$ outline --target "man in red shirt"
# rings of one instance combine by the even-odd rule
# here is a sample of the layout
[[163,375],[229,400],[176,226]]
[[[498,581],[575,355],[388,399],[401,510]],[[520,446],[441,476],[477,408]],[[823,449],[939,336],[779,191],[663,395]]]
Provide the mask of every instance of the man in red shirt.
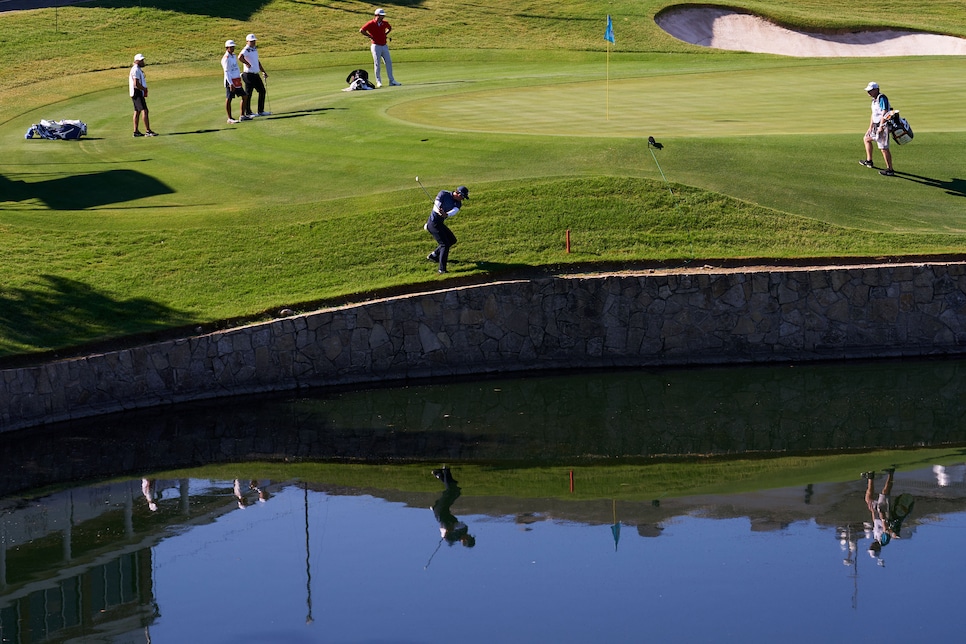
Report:
[[397,86],[402,85],[394,79],[391,60],[388,45],[388,35],[392,30],[392,26],[384,19],[386,12],[380,8],[375,10],[373,19],[368,22],[360,29],[360,33],[369,38],[371,42],[371,49],[374,65],[375,84],[377,88],[381,87],[381,61],[384,61],[390,85]]

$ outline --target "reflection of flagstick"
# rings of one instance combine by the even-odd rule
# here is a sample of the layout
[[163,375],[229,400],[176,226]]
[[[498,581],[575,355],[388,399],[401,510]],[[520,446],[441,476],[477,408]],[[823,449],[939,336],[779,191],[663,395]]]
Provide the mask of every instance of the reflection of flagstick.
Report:
[[311,624],[315,621],[312,617],[311,584],[310,553],[309,547],[310,543],[309,532],[309,517],[308,508],[307,485],[303,482],[304,496],[305,528],[306,546],[306,572],[307,580],[306,584],[307,600],[307,611],[306,624]]
[[617,550],[618,544],[620,536],[620,532],[621,524],[617,519],[616,512],[616,498],[613,501],[613,511],[614,523],[611,528],[614,539],[615,545],[615,553]]

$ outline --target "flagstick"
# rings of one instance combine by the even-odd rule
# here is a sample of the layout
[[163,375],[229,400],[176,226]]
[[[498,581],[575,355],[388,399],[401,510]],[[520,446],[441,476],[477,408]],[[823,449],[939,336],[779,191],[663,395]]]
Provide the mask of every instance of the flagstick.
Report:
[[606,69],[605,92],[605,104],[606,120],[609,120],[609,63],[610,45],[609,40],[607,46],[606,63],[605,67]]

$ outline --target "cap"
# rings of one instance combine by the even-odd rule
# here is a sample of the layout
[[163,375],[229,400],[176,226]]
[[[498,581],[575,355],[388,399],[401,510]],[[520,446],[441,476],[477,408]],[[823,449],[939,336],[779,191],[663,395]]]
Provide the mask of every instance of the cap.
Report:
[[145,60],[145,58],[143,54],[139,53],[134,56],[134,61],[141,61]]
[[875,82],[869,82],[864,91],[868,92],[874,89],[879,89],[879,85]]
[[379,8],[374,11],[374,15],[385,16],[386,14],[385,10],[381,8]]
[[234,41],[232,40],[228,40],[225,42],[225,46],[226,48],[231,47],[235,47],[236,45]]
[[246,40],[250,42],[255,41],[257,40],[255,34],[249,34],[246,36]]
[[462,198],[468,199],[469,197],[469,191],[467,187],[465,186],[459,186],[456,190],[456,192],[462,195]]

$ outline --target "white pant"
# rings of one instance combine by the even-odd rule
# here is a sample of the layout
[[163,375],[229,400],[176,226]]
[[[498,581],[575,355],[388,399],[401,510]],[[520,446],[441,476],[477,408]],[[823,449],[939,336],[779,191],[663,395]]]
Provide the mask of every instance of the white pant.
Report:
[[381,84],[381,61],[384,60],[387,74],[390,83],[395,82],[392,69],[392,65],[388,45],[377,45],[373,43],[371,49],[374,65],[374,73],[376,82]]

